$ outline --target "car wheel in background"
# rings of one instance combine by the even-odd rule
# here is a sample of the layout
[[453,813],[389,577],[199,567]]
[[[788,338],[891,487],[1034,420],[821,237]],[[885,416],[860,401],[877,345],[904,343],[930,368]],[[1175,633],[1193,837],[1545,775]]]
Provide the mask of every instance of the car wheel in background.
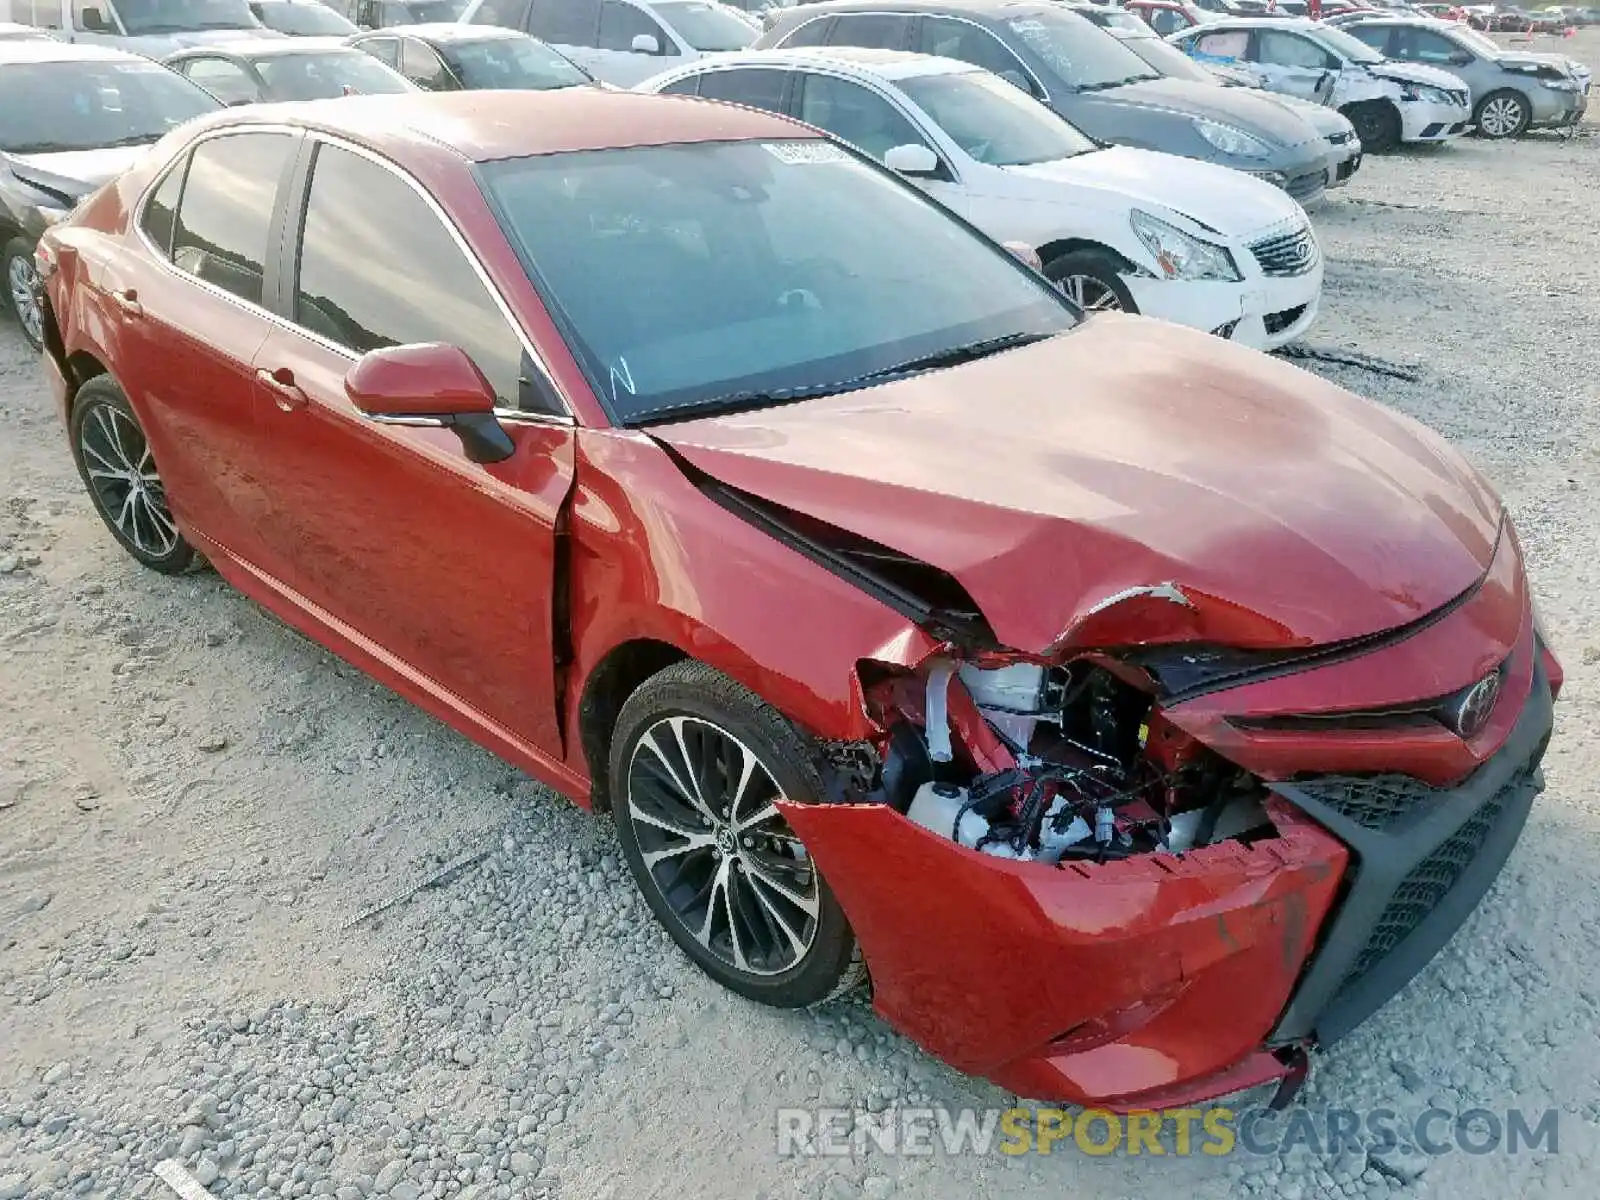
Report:
[[1479,104],[1474,119],[1479,135],[1491,139],[1515,138],[1525,131],[1531,118],[1530,106],[1524,97],[1512,90],[1501,90],[1486,96]]
[[180,534],[169,507],[164,486],[141,424],[122,391],[109,376],[101,375],[86,382],[76,395],[70,421],[71,446],[79,471],[100,516],[125,550],[143,565],[165,574],[180,574],[195,564],[199,556]]
[[609,793],[622,852],[652,911],[682,949],[708,974],[738,994],[778,1007],[799,1007],[835,996],[857,984],[863,972],[854,937],[841,908],[804,847],[772,801],[818,802],[823,796],[822,780],[802,734],[782,715],[739,684],[704,664],[685,660],[646,680],[624,703],[616,724],[609,761]]
[[1385,101],[1371,101],[1346,106],[1341,112],[1353,125],[1365,151],[1381,153],[1392,150],[1400,144],[1402,130],[1399,114],[1392,104]]
[[1060,288],[1067,297],[1087,312],[1106,311],[1139,312],[1131,293],[1117,271],[1116,265],[1107,255],[1091,250],[1075,250],[1055,257],[1044,264],[1043,273]]
[[27,240],[18,236],[6,244],[3,253],[3,269],[8,303],[30,345],[37,351],[43,348],[43,318],[36,292],[38,280],[34,259],[34,246]]

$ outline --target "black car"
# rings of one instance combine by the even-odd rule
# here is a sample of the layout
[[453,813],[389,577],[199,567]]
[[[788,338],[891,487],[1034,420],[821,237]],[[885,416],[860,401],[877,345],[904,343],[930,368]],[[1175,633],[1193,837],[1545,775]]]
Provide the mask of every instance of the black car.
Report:
[[1116,39],[1064,5],[1020,0],[830,0],[784,11],[755,48],[843,45],[918,52],[961,60],[989,70],[1033,95],[1082,131],[1103,142],[1165,152],[1242,170],[1280,186],[1303,204],[1316,199],[1326,187],[1326,154],[1322,137],[1301,115],[1248,91],[1164,76]]
[[337,39],[307,37],[218,43],[184,50],[165,59],[166,66],[197,83],[228,105],[338,98],[342,96],[404,93],[414,90],[403,78]]
[[358,31],[356,25],[319,0],[250,0],[249,7],[252,14],[266,28],[294,37],[346,37]]
[[183,122],[220,107],[211,95],[144,57],[104,47],[53,40],[0,40],[0,257],[9,305],[31,345],[42,347],[43,328],[33,253],[42,231],[67,215],[82,199],[125,169],[146,147]]
[[425,91],[509,89],[545,90],[576,86],[599,86],[592,76],[539,39],[511,29],[477,25],[427,24],[363,33],[349,39],[349,45],[367,53]]

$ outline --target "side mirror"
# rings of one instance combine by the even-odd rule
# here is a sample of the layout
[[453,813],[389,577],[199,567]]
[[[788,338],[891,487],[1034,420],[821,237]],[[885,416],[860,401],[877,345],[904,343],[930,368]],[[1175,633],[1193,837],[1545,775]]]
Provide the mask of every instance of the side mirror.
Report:
[[631,42],[631,48],[632,52],[649,55],[658,55],[661,49],[659,41],[653,34],[639,34],[634,36]]
[[505,460],[514,452],[515,444],[493,414],[496,398],[492,388],[471,358],[462,349],[436,342],[383,348],[363,354],[346,375],[345,392],[356,408],[376,421],[392,424],[449,428],[456,433],[469,460],[486,464]]
[[1450,65],[1457,66],[1466,66],[1470,65],[1475,61],[1475,57],[1470,53],[1463,51],[1459,51],[1451,55],[1448,61]]
[[82,29],[88,32],[109,33],[114,32],[101,10],[96,7],[86,7],[80,10],[79,18]]
[[913,143],[891,147],[884,155],[883,162],[886,167],[908,177],[924,177],[936,174],[939,168],[939,160],[934,151],[925,145]]

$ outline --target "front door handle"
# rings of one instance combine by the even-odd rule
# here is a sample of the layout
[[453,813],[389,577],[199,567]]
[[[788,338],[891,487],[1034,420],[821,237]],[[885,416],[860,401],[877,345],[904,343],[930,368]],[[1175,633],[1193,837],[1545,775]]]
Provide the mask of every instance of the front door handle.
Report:
[[257,371],[258,381],[271,392],[278,408],[284,412],[291,412],[304,408],[308,401],[306,395],[295,383],[293,372],[287,368],[281,368],[271,371],[263,368]]

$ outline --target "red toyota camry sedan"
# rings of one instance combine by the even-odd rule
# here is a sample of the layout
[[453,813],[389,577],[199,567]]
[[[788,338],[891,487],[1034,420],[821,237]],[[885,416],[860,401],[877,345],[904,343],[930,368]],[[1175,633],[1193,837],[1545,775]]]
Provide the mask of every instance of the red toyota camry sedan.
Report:
[[1025,264],[871,161],[781,116],[695,99],[575,90],[363,98],[222,112],[182,128],[43,239],[47,362],[87,491],[118,543],[147,567],[174,574],[205,560],[262,605],[554,788],[613,815],[622,851],[652,910],[685,953],[728,988],[774,1006],[813,1004],[869,977],[881,1016],[947,1062],[1029,1096],[1141,1109],[1195,1101],[1302,1076],[1309,1056],[1380,1006],[1438,950],[1490,886],[1530,813],[1562,673],[1541,640],[1512,522],[1483,478],[1428,430],[1277,360],[1156,320],[1080,313]]

